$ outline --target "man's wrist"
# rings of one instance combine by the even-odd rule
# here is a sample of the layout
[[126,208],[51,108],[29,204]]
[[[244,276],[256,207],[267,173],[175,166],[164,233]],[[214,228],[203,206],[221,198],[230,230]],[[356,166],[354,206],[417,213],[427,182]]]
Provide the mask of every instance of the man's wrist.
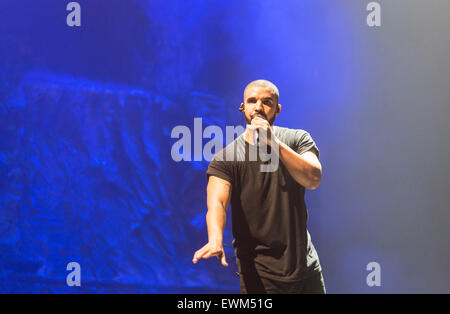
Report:
[[223,237],[220,235],[213,235],[215,236],[210,236],[208,241],[211,243],[218,244],[222,245],[223,241]]
[[278,155],[281,161],[283,155],[282,151],[287,149],[288,147],[289,149],[289,146],[283,142],[277,139],[277,141],[276,143],[277,149],[275,150]]
[[271,140],[271,144],[275,145],[275,146],[279,147],[281,142],[274,134],[273,137]]

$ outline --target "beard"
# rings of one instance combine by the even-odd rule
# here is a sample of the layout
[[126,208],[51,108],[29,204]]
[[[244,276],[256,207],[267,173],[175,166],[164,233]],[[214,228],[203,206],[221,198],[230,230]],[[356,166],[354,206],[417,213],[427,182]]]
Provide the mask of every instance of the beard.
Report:
[[269,122],[270,125],[272,126],[275,120],[275,115],[270,119],[268,119],[266,115],[259,113],[255,113],[249,120],[246,116],[246,122],[247,124],[251,124],[251,121],[256,117],[262,118],[263,119]]

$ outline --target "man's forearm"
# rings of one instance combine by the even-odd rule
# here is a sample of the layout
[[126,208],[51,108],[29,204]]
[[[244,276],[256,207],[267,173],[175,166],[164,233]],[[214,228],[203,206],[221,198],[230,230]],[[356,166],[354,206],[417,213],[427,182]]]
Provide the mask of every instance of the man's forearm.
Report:
[[313,190],[317,188],[320,184],[321,180],[321,167],[320,163],[316,162],[305,156],[298,154],[287,145],[281,141],[277,141],[279,148],[279,153],[280,159],[286,167],[289,172],[296,182],[308,189]]
[[223,232],[225,228],[226,222],[226,210],[223,205],[218,202],[211,204],[208,203],[208,211],[206,217],[207,226],[208,234],[208,238],[209,242],[222,243],[223,239]]

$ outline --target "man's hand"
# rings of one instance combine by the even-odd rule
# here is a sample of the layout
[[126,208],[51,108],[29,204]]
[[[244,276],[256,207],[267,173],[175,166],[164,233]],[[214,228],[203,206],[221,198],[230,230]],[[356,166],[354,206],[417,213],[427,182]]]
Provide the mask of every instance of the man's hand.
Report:
[[254,134],[254,132],[258,130],[258,139],[259,145],[267,146],[271,146],[275,144],[278,144],[278,140],[275,135],[274,135],[272,126],[271,126],[267,120],[261,117],[257,116],[255,116],[251,121],[251,125],[247,126],[250,131],[252,137]]
[[220,260],[223,266],[228,266],[228,262],[227,264],[226,259],[225,253],[223,249],[223,245],[218,243],[216,243],[208,242],[207,244],[197,251],[195,253],[192,261],[195,265],[200,258],[206,259],[215,256]]

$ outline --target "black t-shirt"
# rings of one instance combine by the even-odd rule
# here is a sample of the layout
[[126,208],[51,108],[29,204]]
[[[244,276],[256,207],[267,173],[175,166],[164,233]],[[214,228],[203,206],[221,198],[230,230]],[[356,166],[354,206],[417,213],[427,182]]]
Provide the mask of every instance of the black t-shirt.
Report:
[[[280,160],[277,169],[271,172],[262,172],[260,167],[263,162],[258,158],[249,158],[252,150],[258,152],[258,146],[252,145],[246,142],[243,134],[214,156],[209,165],[207,172],[207,177],[214,176],[221,178],[231,183],[232,187],[231,195],[233,244],[236,250],[237,261],[240,272],[251,272],[256,271],[259,276],[282,281],[291,281],[300,280],[310,276],[321,269],[317,254],[306,228],[307,220],[307,212],[304,200],[305,188],[296,182]],[[301,130],[297,130],[274,126],[273,130],[276,137],[299,154],[311,150],[319,156],[319,150],[308,132]]]

